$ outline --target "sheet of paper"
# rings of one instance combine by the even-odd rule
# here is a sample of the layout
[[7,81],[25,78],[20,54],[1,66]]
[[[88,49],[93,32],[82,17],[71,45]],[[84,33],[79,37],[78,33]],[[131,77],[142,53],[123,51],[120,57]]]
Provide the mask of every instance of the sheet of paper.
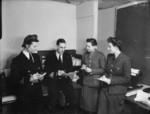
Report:
[[14,101],[16,100],[16,96],[12,95],[10,96],[6,96],[2,97],[2,103]]
[[135,69],[131,68],[131,75],[133,76],[137,76],[138,73],[139,75],[140,70],[139,69]]
[[150,97],[150,93],[143,92],[142,90],[138,90],[136,96],[134,100],[137,101],[147,104],[149,107],[150,105],[150,100],[148,98]]

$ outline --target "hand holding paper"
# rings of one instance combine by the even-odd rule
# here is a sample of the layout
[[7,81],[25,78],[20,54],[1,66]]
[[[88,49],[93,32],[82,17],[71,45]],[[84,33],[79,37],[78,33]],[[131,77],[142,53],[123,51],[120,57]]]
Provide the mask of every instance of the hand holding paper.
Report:
[[98,78],[97,79],[104,82],[108,84],[110,84],[111,80],[104,75],[102,77]]
[[82,70],[86,70],[87,67],[84,63],[81,68]]
[[81,69],[86,71],[87,73],[91,73],[92,71],[92,69],[88,67],[84,64],[83,64],[81,68]]
[[65,71],[61,70],[57,70],[59,71],[57,72],[58,76],[64,76],[65,75]]
[[87,73],[91,73],[92,71],[92,69],[88,67],[87,66],[86,71]]
[[46,73],[41,74],[37,73],[30,75],[31,77],[30,76],[30,81],[34,83],[38,82],[38,80],[43,80],[43,79],[46,74]]
[[39,80],[43,80],[43,79],[46,74],[47,73],[42,73],[44,74],[39,74],[38,78]]
[[36,74],[31,74],[30,77],[30,82],[36,83],[37,81],[38,83],[38,78],[40,74],[38,73],[34,73]]

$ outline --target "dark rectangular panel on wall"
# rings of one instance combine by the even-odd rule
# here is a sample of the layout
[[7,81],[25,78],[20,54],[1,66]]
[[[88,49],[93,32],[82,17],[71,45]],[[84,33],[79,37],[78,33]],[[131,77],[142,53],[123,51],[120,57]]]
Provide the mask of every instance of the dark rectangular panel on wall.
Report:
[[150,45],[149,47],[150,41],[150,8],[149,1],[147,4],[147,2],[145,3],[141,3],[136,5],[130,6],[123,8],[117,9],[117,13],[116,32],[116,36],[118,36],[123,42],[123,52],[127,54],[131,59],[131,63],[133,68],[135,68],[139,69],[143,72],[144,80],[147,82],[145,83],[150,83]]
[[0,0],[0,40],[2,37],[2,0]]

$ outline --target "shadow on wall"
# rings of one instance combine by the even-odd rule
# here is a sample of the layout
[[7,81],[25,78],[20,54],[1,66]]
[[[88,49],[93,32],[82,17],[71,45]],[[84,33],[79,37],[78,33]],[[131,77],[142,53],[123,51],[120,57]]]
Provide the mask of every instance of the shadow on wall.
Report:
[[3,69],[0,70],[0,73],[4,73],[5,77],[9,77],[10,75],[10,67],[12,59],[17,55],[15,54],[11,55],[10,57],[8,57],[4,66]]
[[3,60],[2,65],[2,69],[9,69],[10,67],[11,62],[13,58],[17,56],[18,52],[19,54],[22,49],[22,43],[24,39],[25,38],[21,36],[17,37],[7,37],[7,36],[2,39],[3,41],[3,42],[2,51],[3,49],[2,53],[3,57],[2,55],[2,62]]
[[98,50],[102,52],[105,56],[106,58],[109,53],[108,48],[108,44],[106,39],[104,40],[98,40]]
[[4,67],[6,69],[10,69],[10,66],[13,58],[17,56],[17,54],[12,54],[14,55],[9,56],[6,61],[6,63]]

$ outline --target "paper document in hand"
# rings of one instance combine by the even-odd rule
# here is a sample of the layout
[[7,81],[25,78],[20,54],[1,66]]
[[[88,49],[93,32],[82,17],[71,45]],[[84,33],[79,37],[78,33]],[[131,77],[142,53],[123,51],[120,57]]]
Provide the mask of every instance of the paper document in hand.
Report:
[[47,74],[45,73],[44,73],[40,75],[39,78],[43,77]]
[[79,76],[75,74],[77,73],[75,72],[71,72],[66,74],[68,76],[69,76],[72,81],[75,82],[79,79]]

